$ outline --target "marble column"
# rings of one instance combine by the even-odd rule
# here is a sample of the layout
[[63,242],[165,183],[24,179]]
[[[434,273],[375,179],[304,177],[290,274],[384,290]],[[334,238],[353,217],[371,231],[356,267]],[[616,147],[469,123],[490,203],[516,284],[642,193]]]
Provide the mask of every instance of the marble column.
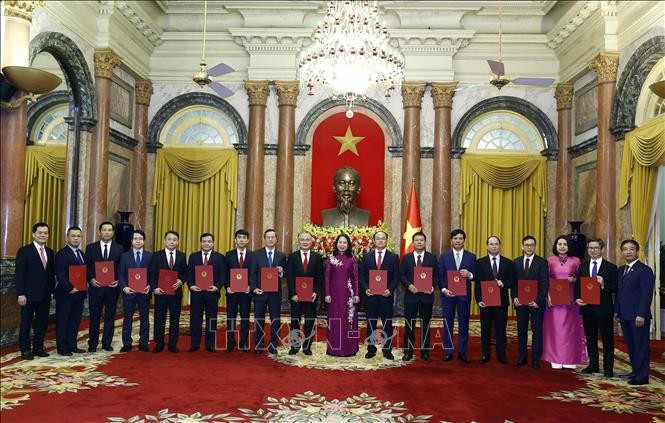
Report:
[[279,104],[279,125],[278,140],[276,190],[274,227],[278,238],[278,249],[286,252],[292,249],[293,228],[294,188],[294,150],[296,129],[295,124],[295,111],[299,89],[299,81],[275,81]]
[[88,243],[96,241],[98,236],[97,226],[108,218],[107,213],[108,179],[110,136],[110,107],[111,81],[114,68],[121,63],[121,58],[110,49],[99,49],[94,52],[95,72],[95,91],[97,111],[97,125],[94,130],[90,154],[90,162],[87,223],[85,232]]
[[558,152],[556,168],[556,182],[555,234],[564,233],[568,220],[574,220],[579,217],[573,207],[571,158],[568,150],[572,142],[572,113],[573,83],[557,84],[554,95],[556,99],[558,116],[558,123],[557,127],[559,152]]
[[451,229],[451,150],[452,142],[451,113],[453,98],[458,82],[450,82],[446,83],[431,83],[434,108],[434,144],[432,189],[431,250],[436,257],[446,250]]
[[617,210],[616,201],[617,191],[616,180],[617,170],[615,140],[609,129],[611,109],[616,91],[616,81],[619,55],[615,53],[602,52],[589,62],[589,68],[597,73],[598,87],[598,120],[597,155],[596,226],[596,236],[604,240],[607,246],[606,252],[610,261],[615,261],[616,255],[616,218]]
[[425,87],[425,82],[403,82],[401,87],[404,113],[404,125],[403,144],[402,171],[401,210],[401,218],[400,225],[404,225],[406,217],[409,195],[413,181],[416,181],[416,188],[419,193],[420,167],[420,117],[421,105]]
[[132,187],[131,196],[131,210],[133,213],[133,220],[135,228],[145,228],[146,209],[147,205],[146,201],[147,183],[147,134],[149,122],[148,121],[148,111],[153,90],[151,80],[137,80],[135,86],[134,136],[138,143],[133,153],[131,173],[131,183]]
[[269,93],[268,80],[262,81],[245,81],[245,86],[249,99],[250,114],[249,114],[247,159],[245,181],[245,211],[244,215],[245,219],[243,227],[250,232],[250,242],[247,248],[254,249],[259,248],[262,244],[263,221],[264,165],[265,121],[266,104]]

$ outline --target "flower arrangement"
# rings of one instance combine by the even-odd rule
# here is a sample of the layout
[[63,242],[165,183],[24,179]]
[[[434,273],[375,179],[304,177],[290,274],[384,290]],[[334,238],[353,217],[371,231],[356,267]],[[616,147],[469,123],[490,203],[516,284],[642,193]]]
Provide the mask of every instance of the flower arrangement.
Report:
[[301,230],[309,232],[315,240],[311,250],[325,257],[332,254],[334,246],[335,240],[341,233],[347,234],[351,240],[352,246],[352,253],[357,260],[361,259],[364,254],[373,248],[373,236],[376,231],[385,231],[389,236],[388,248],[392,249],[390,232],[384,222],[379,221],[376,226],[362,226],[346,227],[342,228],[333,226],[320,226],[309,223],[302,224]]

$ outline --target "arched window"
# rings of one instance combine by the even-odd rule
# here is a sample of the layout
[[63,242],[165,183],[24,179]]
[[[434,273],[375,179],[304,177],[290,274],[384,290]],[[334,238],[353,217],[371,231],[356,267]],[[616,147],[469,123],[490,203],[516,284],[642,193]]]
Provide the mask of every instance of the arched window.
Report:
[[224,113],[216,108],[200,105],[195,105],[183,108],[172,115],[165,124],[160,136],[160,143],[165,147],[204,147],[233,148],[233,144],[238,144],[238,136],[233,121]]
[[522,115],[506,110],[497,110],[480,115],[469,124],[463,137],[461,146],[465,148],[467,152],[482,153],[491,153],[530,154],[539,155],[546,147],[536,127]]
[[665,99],[662,98],[654,94],[649,88],[650,85],[659,81],[665,80],[665,56],[657,62],[648,75],[642,87],[638,100],[636,108],[635,126],[639,126],[643,122],[661,114],[665,113]]
[[68,125],[65,121],[65,117],[69,116],[69,108],[68,103],[60,103],[50,108],[39,116],[32,127],[30,135],[30,139],[34,144],[39,145],[51,144],[54,145],[64,145],[67,141]]

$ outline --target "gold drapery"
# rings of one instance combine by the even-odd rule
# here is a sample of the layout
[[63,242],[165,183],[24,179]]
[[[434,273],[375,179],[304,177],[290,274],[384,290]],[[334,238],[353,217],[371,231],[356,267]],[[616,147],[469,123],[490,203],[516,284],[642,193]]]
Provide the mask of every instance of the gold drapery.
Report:
[[[665,115],[661,115],[645,122],[637,128],[627,133],[625,137],[621,171],[619,197],[619,207],[624,208],[630,200],[630,210],[633,238],[642,246],[646,246],[647,236],[653,209],[659,166],[665,165]],[[644,248],[640,248],[640,258],[644,260]]]
[[[501,240],[501,254],[511,259],[521,254],[521,239],[528,234],[532,235],[538,240],[536,253],[542,256],[547,249],[545,245],[545,218],[547,211],[547,166],[545,157],[519,155],[503,156],[493,155],[474,156],[468,154],[461,157],[460,211],[462,227],[468,235],[465,246],[468,250],[476,253],[478,257],[486,255],[486,240],[489,235],[497,235]],[[477,314],[479,310],[475,302],[472,307],[472,313]]]
[[28,146],[26,150],[25,173],[25,192],[23,238],[25,244],[32,242],[32,224],[41,221],[48,223],[50,227],[49,246],[57,251],[65,244],[62,214],[64,195],[64,185],[66,161],[66,146]]
[[[153,194],[153,204],[155,208],[155,220],[154,251],[163,249],[163,237],[165,232],[172,229],[180,234],[179,249],[187,255],[200,248],[200,233],[209,232],[215,236],[215,250],[224,252],[231,248],[234,228],[234,218],[237,205],[237,169],[238,165],[237,152],[233,150],[217,150],[179,149],[162,149],[157,152]],[[187,295],[183,295],[183,304],[187,302]],[[224,306],[224,295],[219,303]]]

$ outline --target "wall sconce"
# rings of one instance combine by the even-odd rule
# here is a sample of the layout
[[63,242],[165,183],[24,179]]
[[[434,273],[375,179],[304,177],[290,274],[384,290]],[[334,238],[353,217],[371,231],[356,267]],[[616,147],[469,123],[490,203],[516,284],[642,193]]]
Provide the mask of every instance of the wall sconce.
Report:
[[654,83],[649,86],[650,90],[656,95],[661,98],[665,98],[665,80],[664,80]]
[[[62,80],[57,76],[49,72],[35,68],[18,66],[7,66],[2,69],[3,76],[11,85],[17,89],[27,93],[13,102],[0,101],[0,108],[7,109],[18,109],[24,102],[36,100],[35,95],[42,94],[52,91],[61,84]],[[8,100],[13,94],[13,89],[6,92],[3,88],[3,100],[5,100],[5,95],[9,93]]]

